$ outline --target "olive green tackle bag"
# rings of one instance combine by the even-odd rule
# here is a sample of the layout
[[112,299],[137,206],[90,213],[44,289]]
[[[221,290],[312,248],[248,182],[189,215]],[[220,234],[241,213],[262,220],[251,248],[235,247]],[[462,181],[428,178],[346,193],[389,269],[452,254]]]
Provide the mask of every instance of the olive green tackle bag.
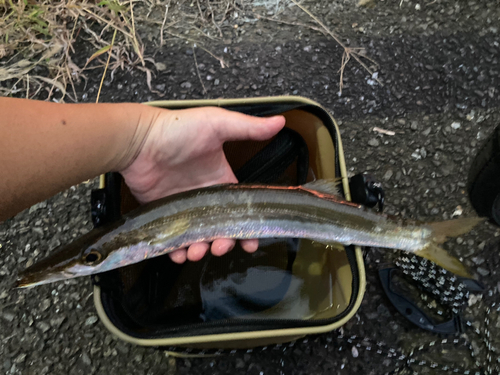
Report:
[[[222,258],[208,254],[200,261],[174,264],[167,254],[94,276],[94,300],[99,317],[107,329],[122,340],[139,345],[181,350],[239,349],[286,343],[308,335],[331,331],[342,326],[355,314],[360,305],[365,289],[365,273],[361,249],[353,246],[344,247],[338,244],[324,245],[309,240],[291,239],[260,239],[258,251],[250,255],[237,246]],[[351,197],[339,129],[333,117],[319,104],[301,97],[271,97],[246,99],[178,101],[159,101],[146,104],[171,109],[182,109],[206,106],[214,106],[257,116],[285,115],[287,127],[271,140],[227,142],[224,146],[226,156],[240,182],[288,185],[300,185],[317,179],[334,178],[340,180],[340,192],[348,201]],[[138,205],[117,174],[108,174],[101,177],[101,188],[92,193],[92,213],[95,226],[112,221]]]

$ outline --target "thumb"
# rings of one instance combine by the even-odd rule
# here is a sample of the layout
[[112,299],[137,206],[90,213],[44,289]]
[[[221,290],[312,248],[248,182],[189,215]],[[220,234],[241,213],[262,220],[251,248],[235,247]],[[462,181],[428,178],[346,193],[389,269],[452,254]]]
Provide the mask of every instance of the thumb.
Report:
[[214,113],[210,115],[211,120],[211,124],[221,142],[239,140],[265,140],[270,138],[279,132],[285,126],[285,120],[284,116],[262,117],[257,117],[243,114],[219,108],[214,108]]

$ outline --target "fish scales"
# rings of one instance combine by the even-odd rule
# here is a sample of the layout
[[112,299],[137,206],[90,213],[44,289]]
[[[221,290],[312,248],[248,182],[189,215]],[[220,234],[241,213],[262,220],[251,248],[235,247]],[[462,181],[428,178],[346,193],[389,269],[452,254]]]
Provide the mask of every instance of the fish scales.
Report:
[[[167,229],[173,222],[188,220],[190,228],[197,228],[204,229],[205,234],[202,239],[207,239],[219,235],[231,238],[251,238],[256,235],[260,237],[267,235],[262,229],[235,231],[233,224],[234,219],[245,220],[248,225],[253,221],[262,221],[274,219],[281,219],[280,227],[287,229],[287,223],[291,224],[288,232],[290,236],[302,236],[298,228],[293,225],[299,223],[303,226],[306,222],[312,225],[321,224],[325,225],[330,235],[323,233],[316,240],[345,241],[354,236],[359,237],[367,231],[376,237],[375,228],[380,232],[394,227],[393,223],[382,220],[380,216],[372,214],[356,206],[348,206],[324,200],[303,191],[296,191],[294,197],[279,190],[270,190],[254,188],[254,194],[247,194],[248,190],[216,191],[211,194],[201,194],[186,205],[183,211],[174,208],[176,214],[162,213],[170,216],[156,218],[160,212],[151,212],[151,220],[145,223],[132,232],[123,232],[124,239],[131,244],[146,240],[145,231],[149,231],[151,241],[162,227]],[[208,225],[213,218],[217,221],[215,226]],[[212,236],[209,229],[217,229],[217,225],[219,229]],[[278,230],[267,234],[276,236],[280,234]],[[364,219],[362,215],[372,216],[372,220]],[[309,237],[314,237],[314,231],[310,231]],[[206,204],[207,200],[214,203],[210,206]],[[353,229],[349,231],[345,230],[346,226]],[[342,232],[335,225],[342,227]],[[287,203],[279,203],[280,199]],[[365,245],[376,243],[371,241]],[[137,223],[131,226],[138,227]],[[242,221],[241,225],[246,223]]]
[[[337,242],[346,245],[356,245],[398,249],[418,253],[433,244],[434,229],[430,226],[419,223],[403,223],[346,201],[335,195],[315,190],[313,186],[292,187],[228,184],[198,189],[173,195],[140,207],[109,226],[96,229],[24,271],[19,280],[19,286],[28,286],[107,271],[167,253],[200,241],[210,242],[218,238],[248,239],[252,238],[287,237],[312,239],[324,243]],[[454,219],[452,234],[458,233],[456,227],[464,224]],[[468,230],[477,223],[477,218],[467,223],[464,230]],[[433,252],[441,256],[443,250],[432,247]],[[439,228],[448,228],[445,221]],[[445,234],[441,233],[439,238],[444,238]]]

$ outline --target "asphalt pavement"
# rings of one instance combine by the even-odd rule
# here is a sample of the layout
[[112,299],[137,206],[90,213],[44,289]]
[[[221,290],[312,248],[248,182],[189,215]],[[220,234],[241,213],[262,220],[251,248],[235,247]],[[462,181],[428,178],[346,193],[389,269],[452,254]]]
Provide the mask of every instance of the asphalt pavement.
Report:
[[[377,64],[364,59],[374,74],[368,74],[352,57],[345,69],[343,88],[339,94],[339,70],[344,50],[331,38],[306,27],[254,19],[251,11],[231,20],[236,26],[224,39],[205,43],[205,47],[228,63],[224,67],[208,53],[184,41],[170,40],[162,49],[156,48],[157,37],[154,30],[138,27],[148,42],[157,64],[152,82],[153,93],[148,87],[145,74],[139,70],[117,70],[106,78],[100,102],[142,102],[161,99],[188,99],[299,95],[315,100],[329,110],[339,122],[349,174],[368,171],[384,183],[387,213],[420,220],[432,221],[475,215],[465,191],[468,169],[480,145],[500,122],[500,47],[499,28],[500,4],[496,1],[375,1],[368,7],[357,7],[354,1],[306,1],[305,4],[351,47],[361,47]],[[112,336],[98,320],[93,304],[91,281],[86,278],[42,286],[27,290],[13,290],[11,286],[16,274],[60,245],[91,229],[89,196],[97,181],[88,181],[32,207],[0,225],[0,372],[7,374],[203,374],[381,374],[394,372],[400,364],[396,358],[386,355],[390,348],[408,351],[443,338],[414,327],[392,307],[384,295],[377,277],[377,268],[394,260],[381,250],[367,250],[367,292],[360,310],[341,330],[345,336],[354,335],[385,348],[380,354],[349,342],[337,332],[321,335],[287,348],[205,358],[175,358],[160,350],[127,344]],[[488,222],[469,234],[451,241],[447,248],[460,257],[486,287],[484,296],[471,298],[466,314],[474,325],[464,334],[485,372],[488,359],[484,342],[486,317],[490,319],[489,328],[494,345],[500,329],[498,314],[492,306],[500,301],[498,228]],[[421,354],[421,358],[438,363],[442,367],[416,366],[415,373],[446,374],[441,365],[476,370],[470,347],[443,344]],[[81,102],[95,102],[100,76],[97,72],[75,87]],[[82,66],[90,51],[83,43],[72,60]],[[297,11],[298,21],[309,22],[308,16]],[[193,52],[197,55],[198,72],[195,68]]]

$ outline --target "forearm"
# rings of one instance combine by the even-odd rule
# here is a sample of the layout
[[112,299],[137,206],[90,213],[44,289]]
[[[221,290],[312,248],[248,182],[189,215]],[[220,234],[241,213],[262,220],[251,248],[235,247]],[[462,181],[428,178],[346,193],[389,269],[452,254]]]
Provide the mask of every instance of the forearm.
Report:
[[0,98],[0,168],[2,175],[0,186],[0,222],[35,203],[51,196],[64,189],[105,172],[122,169],[132,160],[147,132],[155,113],[150,107],[138,104],[61,104],[10,98]]

